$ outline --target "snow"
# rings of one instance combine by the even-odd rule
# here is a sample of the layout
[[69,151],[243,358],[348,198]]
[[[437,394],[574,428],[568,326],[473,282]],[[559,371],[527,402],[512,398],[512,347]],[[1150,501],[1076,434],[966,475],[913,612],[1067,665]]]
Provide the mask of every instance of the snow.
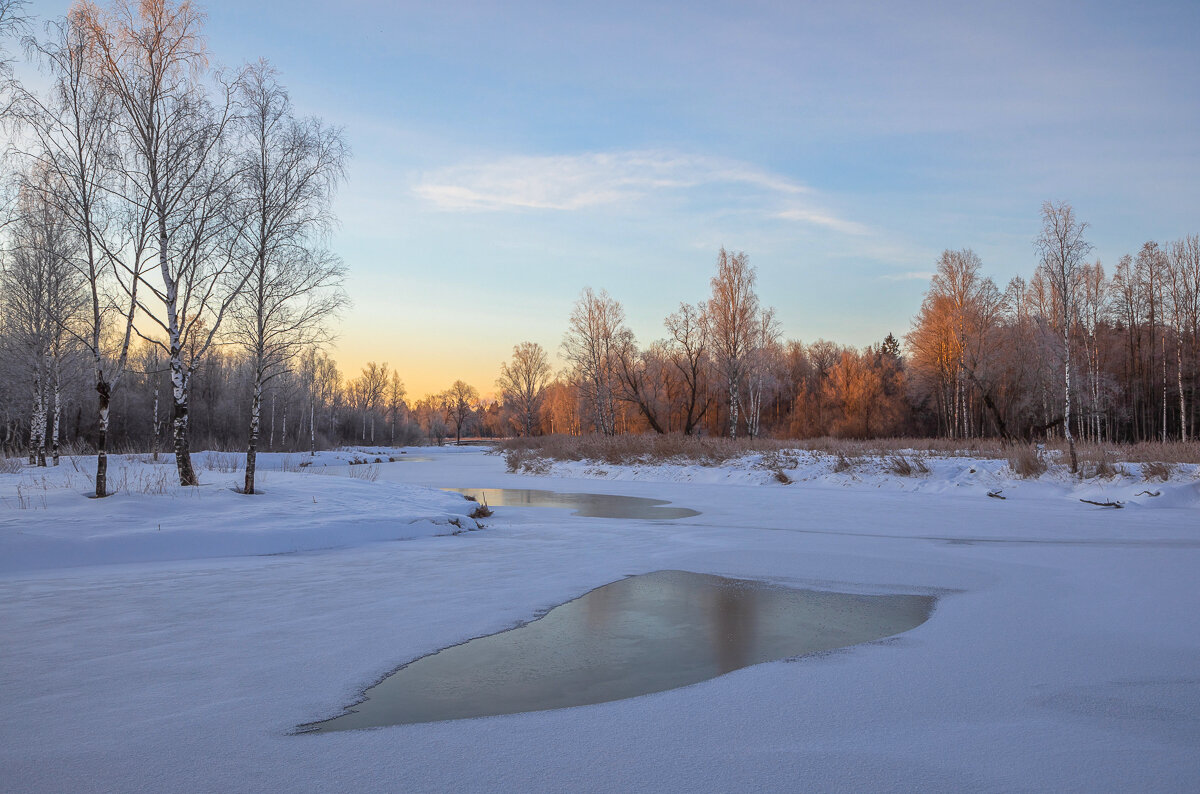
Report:
[[[471,448],[409,449],[402,463],[396,450],[366,449],[321,454],[303,471],[290,471],[303,456],[260,455],[264,495],[247,497],[230,490],[240,475],[197,467],[205,486],[88,500],[86,476],[68,463],[56,470],[0,475],[0,788],[16,791],[627,790],[1193,790],[1200,773],[1200,539],[1196,471],[1182,466],[1173,482],[1148,484],[1136,476],[1078,483],[1058,473],[1027,482],[1006,475],[1003,462],[937,458],[921,478],[897,478],[871,463],[850,474],[829,472],[828,461],[800,459],[783,486],[752,457],[719,467],[558,464],[544,477],[505,473],[503,458]],[[930,621],[898,637],[822,655],[754,666],[695,686],[623,701],[557,711],[319,735],[291,735],[295,726],[334,715],[399,664],[469,638],[499,631],[623,575],[678,569],[843,591],[929,593],[940,597]],[[471,505],[438,487],[521,487],[653,497],[702,511],[697,517],[661,522],[582,518],[554,508],[498,508],[482,530],[456,533]],[[349,477],[353,457],[381,458],[376,482]],[[127,483],[171,467],[124,459]],[[1121,511],[1077,501],[1095,495],[1127,502]]]

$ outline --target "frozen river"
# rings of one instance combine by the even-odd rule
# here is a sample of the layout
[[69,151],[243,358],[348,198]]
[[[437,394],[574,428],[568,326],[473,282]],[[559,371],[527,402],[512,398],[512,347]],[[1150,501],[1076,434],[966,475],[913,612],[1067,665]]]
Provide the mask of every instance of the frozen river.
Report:
[[[1086,506],[1060,487],[1024,487],[1005,502],[932,474],[925,490],[906,490],[871,481],[751,484],[716,470],[706,482],[530,477],[505,473],[502,458],[470,450],[419,450],[432,461],[380,465],[378,482],[277,471],[265,472],[266,495],[248,500],[222,487],[237,476],[202,471],[208,492],[92,501],[69,488],[48,492],[44,508],[0,511],[0,551],[9,561],[0,574],[0,781],[12,791],[446,791],[1015,790],[1192,790],[1200,776],[1200,559],[1197,485],[1180,485],[1160,499],[1113,512]],[[363,730],[293,736],[295,726],[335,717],[402,662],[516,626],[609,582],[667,569],[862,596],[899,594],[938,599],[932,618],[901,635],[795,660],[756,664],[683,688],[573,708]],[[588,517],[542,508],[503,508],[474,532],[467,502],[442,487],[535,489],[659,499],[700,513],[662,522]],[[4,474],[0,496],[10,497],[17,481]],[[97,514],[116,528],[95,531]]]

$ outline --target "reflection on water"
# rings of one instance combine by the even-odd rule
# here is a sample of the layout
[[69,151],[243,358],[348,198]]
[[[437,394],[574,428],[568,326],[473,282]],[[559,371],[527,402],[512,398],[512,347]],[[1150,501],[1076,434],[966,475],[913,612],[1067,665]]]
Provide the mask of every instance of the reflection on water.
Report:
[[474,639],[413,661],[365,692],[365,699],[340,717],[299,727],[301,732],[324,732],[515,713],[601,703],[689,685],[750,665],[867,642],[912,629],[927,620],[936,599],[928,596],[898,595],[874,596],[784,588],[757,582],[679,571],[660,571],[611,583],[555,608],[542,617],[511,630]]
[[503,506],[548,507],[575,509],[575,515],[590,517],[640,519],[674,519],[699,515],[699,511],[677,507],[664,507],[669,501],[620,495],[584,493],[561,493],[553,491],[530,489],[486,488],[448,488],[443,490],[461,493],[487,503],[491,507]]

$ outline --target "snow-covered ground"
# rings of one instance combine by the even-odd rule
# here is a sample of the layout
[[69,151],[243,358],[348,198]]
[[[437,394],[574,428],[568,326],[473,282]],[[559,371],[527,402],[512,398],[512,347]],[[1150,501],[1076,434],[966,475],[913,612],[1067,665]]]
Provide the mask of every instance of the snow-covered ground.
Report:
[[[88,461],[0,477],[0,791],[919,790],[1194,790],[1200,773],[1200,485],[1189,467],[1168,483],[1145,483],[1137,476],[1079,484],[1058,475],[1027,482],[1006,475],[1003,461],[931,460],[929,475],[902,479],[869,464],[843,474],[800,459],[783,486],[753,458],[720,467],[555,465],[545,477],[508,474],[501,457],[468,448],[326,452],[300,471],[304,456],[262,455],[262,496],[245,497],[230,490],[240,479],[221,455],[199,465],[203,487],[184,491],[170,484],[171,466],[121,460],[113,464],[122,494],[100,501],[86,499]],[[673,568],[843,591],[932,593],[940,598],[931,620],[898,637],[796,661],[758,665],[694,686],[623,701],[558,711],[320,735],[291,735],[295,726],[340,713],[361,691],[400,664],[468,638],[496,632],[621,576]],[[702,513],[666,522],[584,518],[545,508],[498,508],[477,532],[466,501],[438,487],[518,487],[655,497]],[[1126,502],[1121,511],[1086,505],[1079,498]]]

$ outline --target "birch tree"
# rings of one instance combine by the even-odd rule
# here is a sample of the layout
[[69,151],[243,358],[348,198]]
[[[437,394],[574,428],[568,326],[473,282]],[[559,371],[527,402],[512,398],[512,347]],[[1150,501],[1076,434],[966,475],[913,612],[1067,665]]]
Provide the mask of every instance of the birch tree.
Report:
[[390,427],[389,445],[395,446],[395,432],[397,420],[406,409],[405,397],[407,393],[406,388],[398,372],[393,370],[385,391],[385,401]]
[[764,399],[774,386],[772,367],[779,356],[779,348],[782,331],[779,323],[775,316],[775,309],[771,307],[761,311],[755,324],[751,350],[747,367],[747,433],[752,438],[759,436],[762,407]]
[[[25,10],[27,3],[23,0],[0,0],[0,122],[7,121],[12,106],[13,96],[10,89],[16,87],[11,81],[11,72],[12,59],[11,52],[7,41],[19,34],[27,25],[28,21]],[[0,218],[0,229],[5,223]]]
[[44,190],[34,186],[49,178],[44,170],[35,167],[20,189],[12,245],[0,274],[0,302],[28,374],[32,400],[29,447],[30,463],[45,467],[48,452],[57,466],[59,453],[59,428],[61,405],[61,369],[69,333],[77,321],[82,302],[78,275],[70,264],[72,240],[66,223],[53,203],[46,200]]
[[260,428],[263,386],[288,370],[302,349],[323,344],[329,337],[326,322],[346,303],[341,287],[345,272],[339,259],[319,246],[321,235],[328,231],[334,221],[330,205],[336,185],[344,178],[347,149],[339,129],[328,128],[315,118],[295,118],[287,92],[278,84],[274,70],[262,61],[250,68],[239,85],[243,112],[238,124],[243,136],[237,167],[242,187],[244,230],[240,246],[246,274],[245,286],[232,308],[232,333],[252,361],[251,411],[243,493],[254,494],[256,457]]
[[709,344],[716,366],[724,381],[729,409],[729,436],[736,437],[740,411],[740,390],[746,375],[754,345],[759,317],[759,301],[754,289],[756,273],[744,252],[729,253],[722,247],[718,254],[717,273],[711,280],[712,294],[708,301],[706,314]]
[[501,374],[496,383],[501,390],[504,401],[514,412],[522,436],[531,436],[538,421],[544,390],[551,377],[551,370],[546,352],[538,343],[528,341],[514,346],[512,361],[501,365]]
[[[1182,441],[1187,442],[1189,438],[1188,409],[1184,381],[1184,349],[1191,351],[1193,372],[1200,368],[1200,289],[1200,235],[1190,235],[1172,243],[1168,247],[1170,270],[1170,287],[1172,322],[1177,334],[1176,355],[1176,371],[1180,418],[1180,436]],[[1195,428],[1191,427],[1191,435],[1195,437]]]
[[139,336],[164,348],[171,374],[173,406],[172,424],[175,458],[181,486],[199,484],[191,461],[188,434],[190,377],[212,345],[230,307],[249,274],[235,271],[242,220],[236,213],[242,207],[235,197],[235,170],[229,138],[237,82],[210,71],[202,33],[203,15],[186,1],[176,4],[166,0],[118,0],[106,11],[89,2],[79,2],[74,12],[94,48],[100,80],[115,102],[114,126],[120,136],[123,152],[121,167],[125,187],[121,198],[146,211],[150,217],[157,279],[138,278],[149,297],[138,296],[137,307],[155,330],[153,337],[138,327]]
[[90,355],[97,398],[98,428],[96,443],[97,459],[94,489],[95,497],[107,496],[107,445],[112,397],[126,369],[141,278],[149,243],[149,213],[144,209],[111,201],[110,194],[119,189],[114,128],[115,103],[97,76],[89,30],[81,24],[79,15],[73,13],[48,25],[49,36],[44,42],[28,37],[26,48],[38,56],[51,83],[44,98],[33,92],[18,89],[18,111],[35,144],[28,153],[48,177],[39,185],[47,201],[53,202],[76,240],[76,251],[69,261],[82,277],[90,306],[77,338]]
[[1071,328],[1077,308],[1081,268],[1092,247],[1083,237],[1089,225],[1077,219],[1070,203],[1046,201],[1042,207],[1043,229],[1035,241],[1035,247],[1040,256],[1039,268],[1054,289],[1055,323],[1060,333],[1062,345],[1063,397],[1064,412],[1062,425],[1064,436],[1068,443],[1072,473],[1078,472],[1078,458],[1070,426],[1071,414]]

